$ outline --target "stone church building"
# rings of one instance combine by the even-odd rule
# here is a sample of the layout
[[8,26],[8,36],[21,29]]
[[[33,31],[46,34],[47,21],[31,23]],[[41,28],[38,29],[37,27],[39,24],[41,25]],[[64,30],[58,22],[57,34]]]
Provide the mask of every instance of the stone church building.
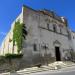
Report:
[[[70,58],[70,50],[73,49],[71,45],[71,41],[68,25],[66,18],[59,16],[53,11],[47,10],[46,9],[42,10],[35,10],[29,7],[25,6],[22,7],[22,12],[20,14],[13,23],[12,22],[11,28],[9,32],[3,41],[1,48],[1,52],[0,53],[2,55],[6,55],[4,54],[11,53],[12,55],[13,51],[13,41],[9,42],[10,39],[13,39],[13,31],[15,23],[15,22],[20,21],[20,23],[21,23],[25,24],[28,35],[27,33],[26,38],[27,39],[23,40],[23,44],[22,49],[20,53],[23,53],[23,59],[29,63],[30,64],[35,63],[33,64],[42,62],[43,63],[47,62],[48,63],[50,61],[61,61],[66,60]],[[15,54],[19,53],[17,51],[17,45],[15,45],[14,48],[14,54]]]

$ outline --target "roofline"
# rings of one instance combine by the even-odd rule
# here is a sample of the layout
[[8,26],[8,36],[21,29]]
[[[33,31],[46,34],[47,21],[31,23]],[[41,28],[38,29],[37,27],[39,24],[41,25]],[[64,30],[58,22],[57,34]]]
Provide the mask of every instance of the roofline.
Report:
[[38,12],[38,10],[36,10],[28,6],[24,5],[22,6],[25,7],[36,12]]
[[[25,7],[29,9],[35,11],[33,12],[41,13],[40,10],[36,10],[26,5],[23,5],[23,7]],[[45,14],[57,20],[58,22],[59,20],[47,14]],[[61,23],[66,24],[66,26],[68,25],[64,22],[63,22],[60,20]],[[60,18],[63,16],[56,15]],[[55,13],[53,10],[53,15],[54,17]],[[44,10],[42,9],[41,9],[42,11]],[[51,12],[50,9],[49,11]],[[45,10],[47,10],[46,8]]]

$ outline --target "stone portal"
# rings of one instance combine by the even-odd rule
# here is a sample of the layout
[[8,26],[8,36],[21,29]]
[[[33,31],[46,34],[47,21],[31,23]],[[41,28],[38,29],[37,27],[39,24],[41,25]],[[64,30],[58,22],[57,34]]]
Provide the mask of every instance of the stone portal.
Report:
[[55,51],[56,61],[61,61],[61,59],[60,48],[56,46],[55,49]]

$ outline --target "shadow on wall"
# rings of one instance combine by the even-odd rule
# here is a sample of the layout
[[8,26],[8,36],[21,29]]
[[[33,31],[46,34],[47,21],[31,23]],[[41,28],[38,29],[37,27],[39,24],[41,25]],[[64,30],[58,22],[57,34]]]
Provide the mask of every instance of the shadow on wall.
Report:
[[6,59],[2,57],[1,59],[0,57],[0,72],[10,72],[8,71],[13,72],[17,70],[23,69],[29,67],[36,66],[40,67],[37,65],[41,64],[42,65],[54,62],[55,60],[55,58],[50,56],[52,55],[50,54],[49,54],[43,57],[42,55],[39,55],[39,53],[37,54],[35,54],[31,56],[19,58],[11,59],[11,61],[8,60],[10,59]]
[[35,54],[29,57],[29,56],[25,58],[26,57],[22,58],[22,61],[20,63],[20,68],[24,68],[28,67],[37,66],[40,64],[41,65],[45,65],[43,64],[48,65],[46,64],[51,63],[55,61],[55,58],[50,56],[52,55],[50,54],[43,56],[38,53],[36,54]]

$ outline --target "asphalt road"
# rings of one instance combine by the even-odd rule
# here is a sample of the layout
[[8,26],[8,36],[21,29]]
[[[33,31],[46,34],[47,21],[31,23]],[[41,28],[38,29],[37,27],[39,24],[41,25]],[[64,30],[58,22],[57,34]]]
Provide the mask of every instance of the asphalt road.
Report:
[[65,72],[61,73],[51,74],[46,74],[49,75],[75,75],[75,71],[70,71],[72,72]]
[[72,67],[63,69],[55,71],[47,71],[41,72],[34,74],[29,74],[32,75],[75,75],[75,66]]
[[75,75],[75,71],[72,71],[68,72],[53,72],[55,73],[47,72],[39,73],[33,74],[29,74],[32,75]]

